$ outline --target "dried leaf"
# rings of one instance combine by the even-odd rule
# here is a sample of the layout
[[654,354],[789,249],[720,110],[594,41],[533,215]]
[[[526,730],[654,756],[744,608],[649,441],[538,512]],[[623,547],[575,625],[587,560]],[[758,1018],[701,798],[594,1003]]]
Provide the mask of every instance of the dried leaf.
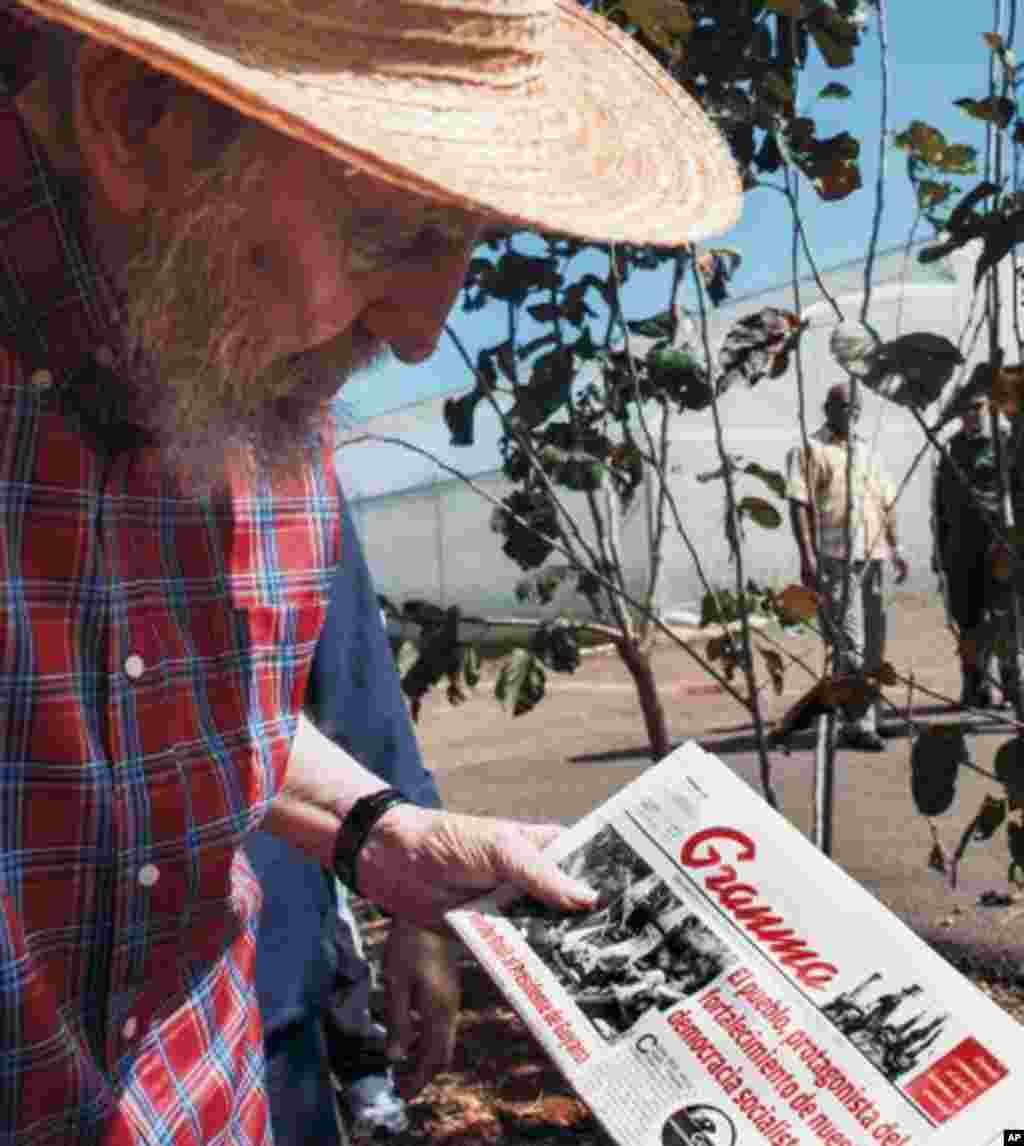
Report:
[[888,662],[884,662],[876,672],[870,675],[880,684],[886,687],[892,687],[902,683],[894,667]]
[[1024,364],[1000,368],[996,373],[991,392],[992,401],[999,411],[1009,417],[1014,417],[1020,412],[1022,399],[1024,395]]
[[827,681],[819,680],[787,710],[773,733],[772,740],[778,744],[784,744],[793,733],[809,728],[818,717],[826,715],[834,708],[827,694]]
[[794,313],[767,306],[760,311],[741,319],[731,327],[723,343],[719,356],[720,373],[715,386],[720,397],[739,379],[752,387],[766,377],[777,377],[786,369],[790,352],[806,327]]
[[954,105],[960,108],[973,118],[992,123],[1001,128],[1005,129],[1014,117],[1016,109],[1013,101],[1005,97],[989,97],[982,100],[963,98],[954,101]]
[[742,261],[742,257],[737,251],[726,248],[712,248],[702,253],[697,260],[697,268],[701,275],[710,300],[716,306],[725,300],[728,294],[728,285]]
[[765,6],[768,10],[777,12],[792,19],[799,19],[801,15],[802,5],[802,0],[766,0]]
[[779,597],[779,603],[785,618],[791,623],[810,621],[816,619],[818,607],[818,596],[814,591],[802,585],[793,584],[786,587]]
[[877,698],[877,689],[865,675],[857,674],[836,674],[826,680],[825,696],[833,707],[838,708],[859,710]]
[[759,650],[768,670],[776,695],[782,695],[784,688],[784,681],[785,667],[781,655],[775,650],[763,648]]

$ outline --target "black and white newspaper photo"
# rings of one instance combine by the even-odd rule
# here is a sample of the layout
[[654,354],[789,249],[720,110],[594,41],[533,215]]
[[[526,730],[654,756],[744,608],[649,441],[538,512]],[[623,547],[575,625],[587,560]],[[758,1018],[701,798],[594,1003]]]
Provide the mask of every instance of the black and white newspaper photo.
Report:
[[610,1042],[629,1032],[652,1007],[662,1012],[714,981],[734,960],[727,948],[674,893],[609,824],[563,861],[565,869],[599,891],[597,910],[584,916],[555,914],[535,901],[520,898],[504,909],[531,948],[555,974],[560,984],[603,1038]]

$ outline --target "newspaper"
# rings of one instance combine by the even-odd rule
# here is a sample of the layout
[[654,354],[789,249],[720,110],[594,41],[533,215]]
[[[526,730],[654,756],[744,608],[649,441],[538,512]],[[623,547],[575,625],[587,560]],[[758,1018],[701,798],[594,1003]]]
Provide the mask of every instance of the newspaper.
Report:
[[450,914],[450,922],[614,1140],[626,1146],[988,1146],[1004,1143],[1004,1132],[1024,1125],[1024,1029],[976,989],[861,887],[821,853],[718,760],[691,742],[645,773],[559,838],[552,851],[564,869],[601,890],[597,907],[584,915],[560,914],[507,888]]

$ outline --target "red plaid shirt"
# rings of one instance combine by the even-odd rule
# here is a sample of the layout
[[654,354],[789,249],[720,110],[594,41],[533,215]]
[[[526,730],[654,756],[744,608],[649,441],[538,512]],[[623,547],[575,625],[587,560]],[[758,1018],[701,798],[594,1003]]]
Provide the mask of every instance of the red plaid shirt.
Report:
[[156,451],[123,426],[120,441],[105,423],[116,422],[100,361],[111,300],[75,222],[75,200],[49,171],[8,98],[0,92],[0,590],[0,1144],[190,1144],[269,1142],[261,1032],[252,982],[259,890],[238,843],[259,821],[282,778],[339,548],[337,488],[330,466],[318,464],[292,483],[238,485],[218,498],[183,497],[165,477]]

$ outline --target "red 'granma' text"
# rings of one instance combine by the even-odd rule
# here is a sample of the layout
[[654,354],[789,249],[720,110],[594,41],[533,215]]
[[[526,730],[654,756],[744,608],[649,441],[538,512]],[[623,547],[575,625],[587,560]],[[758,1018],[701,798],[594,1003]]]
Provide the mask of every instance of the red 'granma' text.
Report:
[[809,948],[806,941],[785,925],[785,921],[770,905],[755,903],[761,892],[755,885],[739,881],[737,870],[731,863],[723,862],[721,853],[714,845],[714,841],[735,846],[735,863],[748,863],[756,858],[756,844],[744,833],[735,829],[719,826],[702,830],[694,835],[684,844],[680,856],[681,863],[688,868],[718,867],[704,878],[705,886],[731,915],[766,947],[783,967],[789,968],[797,980],[811,990],[823,990],[839,971],[835,965],[822,961],[817,952]]

